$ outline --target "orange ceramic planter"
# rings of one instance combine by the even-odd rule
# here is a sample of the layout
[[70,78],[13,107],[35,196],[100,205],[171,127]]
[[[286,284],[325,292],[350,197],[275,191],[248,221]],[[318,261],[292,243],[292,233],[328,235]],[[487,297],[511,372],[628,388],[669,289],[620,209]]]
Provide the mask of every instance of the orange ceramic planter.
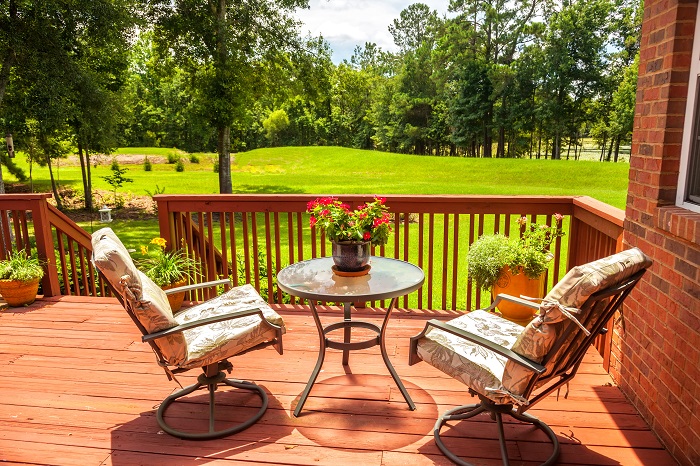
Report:
[[[544,273],[537,279],[530,279],[521,271],[515,275],[512,274],[510,268],[506,266],[504,272],[504,276],[492,287],[492,298],[501,293],[517,297],[522,295],[530,297],[540,298],[544,297],[545,289],[545,280],[546,274]],[[497,308],[504,318],[521,325],[527,325],[535,314],[534,309],[515,303],[502,301]]]
[[[180,310],[185,296],[185,292],[180,292],[182,293],[168,294],[167,298],[170,305],[172,312],[174,313]],[[168,285],[161,287],[164,290],[175,288],[186,285],[188,281],[184,280]]]
[[18,307],[32,303],[35,301],[38,290],[40,279],[27,282],[21,282],[10,280],[0,280],[0,294],[11,307]]

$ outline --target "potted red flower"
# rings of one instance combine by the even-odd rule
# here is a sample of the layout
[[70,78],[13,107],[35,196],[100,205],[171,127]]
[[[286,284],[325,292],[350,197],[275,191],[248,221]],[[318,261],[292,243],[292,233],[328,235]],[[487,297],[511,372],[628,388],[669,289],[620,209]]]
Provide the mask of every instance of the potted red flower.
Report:
[[351,272],[356,271],[361,271],[367,267],[370,254],[370,245],[377,246],[385,244],[391,231],[391,218],[385,198],[375,197],[373,201],[359,206],[353,210],[346,204],[334,197],[322,197],[307,203],[307,212],[311,214],[310,221],[311,227],[319,228],[324,231],[326,236],[332,243],[333,256],[338,270]]

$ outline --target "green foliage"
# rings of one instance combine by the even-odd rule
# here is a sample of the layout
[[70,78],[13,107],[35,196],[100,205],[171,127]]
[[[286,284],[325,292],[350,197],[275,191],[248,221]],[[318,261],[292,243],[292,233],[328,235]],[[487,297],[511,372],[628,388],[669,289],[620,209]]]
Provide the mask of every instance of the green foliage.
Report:
[[219,173],[219,161],[217,160],[216,159],[213,163],[213,172],[215,173]]
[[175,167],[176,172],[184,172],[185,168],[183,161],[180,159],[178,159]]
[[179,160],[180,162],[180,158],[179,154],[175,153],[168,153],[167,156],[167,163],[170,164],[176,164]]
[[156,184],[156,186],[154,190],[153,191],[147,190],[145,190],[148,195],[152,198],[156,195],[165,193],[165,187],[160,188],[158,184]]
[[308,203],[307,212],[311,214],[310,221],[310,226],[319,228],[325,231],[326,237],[332,241],[370,241],[376,247],[387,243],[388,236],[391,231],[390,216],[384,198],[375,197],[374,201],[359,206],[354,210],[350,210],[349,206],[333,197],[322,197]]
[[[257,255],[258,265],[257,276],[259,277],[260,285],[259,293],[263,300],[269,302],[268,276],[267,263],[267,257],[263,248],[258,248]],[[236,255],[237,266],[238,286],[246,284],[245,258],[241,252],[237,252]],[[280,303],[278,296],[278,288],[276,275],[272,275],[273,290],[272,303]],[[290,304],[290,296],[286,293],[282,293],[282,299],[281,303]],[[254,264],[254,258],[249,258],[250,264]],[[252,277],[256,271],[251,271]]]
[[143,163],[144,171],[148,172],[152,171],[152,165],[149,159],[148,160],[148,156],[146,156]]
[[190,154],[189,159],[190,163],[199,164],[200,162],[200,158],[195,154]]
[[0,279],[27,282],[42,278],[44,274],[43,268],[37,258],[27,254],[25,250],[11,251],[6,259],[0,261]]
[[281,134],[288,127],[290,123],[287,113],[282,109],[271,112],[270,114],[262,123],[263,127],[266,131],[266,135],[272,146],[278,145]]
[[124,174],[129,170],[125,168],[121,169],[115,157],[113,160],[110,168],[113,174],[101,177],[113,188],[114,194],[114,205],[117,206],[118,204],[117,193],[117,189],[122,187],[126,183],[133,183],[133,179],[125,177]]
[[185,279],[194,280],[198,273],[198,269],[199,265],[198,261],[190,257],[186,249],[182,249],[171,251],[165,251],[166,240],[162,238],[155,238],[150,242],[156,246],[153,250],[149,250],[148,246],[141,246],[141,254],[146,258],[139,260],[139,268],[157,285],[161,287],[173,284]]

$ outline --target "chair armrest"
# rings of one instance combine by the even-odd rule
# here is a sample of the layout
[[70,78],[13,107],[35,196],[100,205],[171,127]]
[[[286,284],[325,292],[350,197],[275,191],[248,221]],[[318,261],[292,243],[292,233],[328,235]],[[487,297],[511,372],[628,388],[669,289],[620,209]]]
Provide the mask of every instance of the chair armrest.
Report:
[[506,294],[498,294],[491,305],[483,309],[485,311],[490,311],[496,308],[498,304],[502,301],[507,301],[515,303],[535,309],[539,309],[539,304],[534,302],[517,297]]
[[472,333],[446,323],[431,318],[427,323],[422,335],[426,334],[429,327],[434,327],[451,334],[482,346],[504,357],[539,374],[545,373],[545,367],[518,354],[509,349],[481,337]]
[[165,290],[164,291],[166,295],[172,294],[180,292],[184,292],[193,290],[215,286],[223,284],[229,284],[231,283],[229,279],[221,279],[213,281],[193,284]]
[[257,308],[251,309],[224,314],[218,316],[214,316],[194,321],[189,322],[167,329],[142,336],[142,342],[146,342],[171,335],[176,333],[180,333],[186,330],[223,321],[255,315],[257,315],[272,328],[279,329],[280,327],[271,323],[265,318],[261,309]]

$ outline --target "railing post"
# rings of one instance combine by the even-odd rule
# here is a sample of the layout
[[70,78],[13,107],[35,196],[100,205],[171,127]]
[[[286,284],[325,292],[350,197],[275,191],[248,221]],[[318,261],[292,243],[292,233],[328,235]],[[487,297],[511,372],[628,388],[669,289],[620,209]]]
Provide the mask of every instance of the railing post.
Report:
[[33,218],[38,259],[44,264],[45,273],[42,282],[42,289],[45,296],[56,296],[61,294],[56,261],[54,250],[54,242],[49,219],[47,198],[30,201]]
[[170,213],[169,208],[168,201],[159,199],[159,194],[153,197],[157,205],[159,228],[160,233],[163,238],[167,240],[167,249],[172,250],[177,249],[174,225],[174,217],[175,213]]

